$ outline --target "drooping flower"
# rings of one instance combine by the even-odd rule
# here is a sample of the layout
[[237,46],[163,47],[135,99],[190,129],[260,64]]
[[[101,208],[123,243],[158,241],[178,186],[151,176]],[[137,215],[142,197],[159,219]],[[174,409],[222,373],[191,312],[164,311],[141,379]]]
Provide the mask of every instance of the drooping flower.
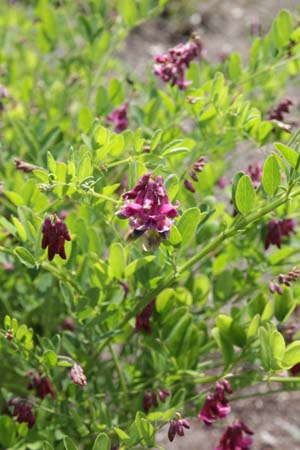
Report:
[[146,173],[139,180],[136,186],[131,190],[122,195],[125,200],[125,204],[117,214],[122,219],[130,219],[130,225],[133,229],[133,232],[141,235],[148,230],[153,230],[158,232],[163,238],[168,236],[169,231],[173,223],[172,219],[179,215],[177,209],[179,205],[178,202],[175,206],[170,203],[166,189],[163,180],[161,176],[154,176],[150,173]]
[[260,185],[263,172],[263,169],[261,163],[258,161],[255,162],[249,165],[246,171],[246,174],[249,175],[252,181],[254,188],[258,188]]
[[107,116],[107,120],[113,123],[115,128],[115,133],[120,133],[125,130],[128,126],[128,120],[127,113],[128,107],[128,103],[126,100],[126,102],[117,108],[111,113]]
[[146,414],[147,414],[152,407],[157,408],[158,406],[157,396],[155,392],[149,391],[145,391],[143,399],[143,409]]
[[215,392],[207,397],[201,411],[198,415],[198,418],[202,420],[205,424],[209,426],[218,419],[226,417],[230,413],[231,409],[229,402],[225,396],[225,392],[228,393],[232,393],[230,384],[227,380],[223,380],[216,383]]
[[205,166],[205,157],[203,156],[201,156],[193,165],[194,170],[197,172],[202,172]]
[[48,260],[52,261],[55,255],[58,254],[62,259],[66,259],[66,255],[64,245],[66,240],[71,242],[71,237],[68,230],[66,224],[55,216],[52,222],[49,216],[45,220],[42,227],[42,232],[43,236],[42,241],[42,249],[46,249],[48,246]]
[[235,421],[232,425],[228,426],[219,443],[215,450],[250,450],[250,445],[251,447],[253,441],[252,438],[243,435],[243,433],[250,435],[254,434],[243,422],[239,421]]
[[160,400],[160,401],[164,403],[167,397],[171,395],[170,391],[165,389],[159,389],[157,393]]
[[[289,120],[289,122],[285,122],[285,118],[284,116],[285,114],[290,112],[290,106],[294,104],[293,103],[292,100],[288,99],[284,99],[273,109],[270,110],[268,114],[268,119],[273,121],[277,128],[281,129],[287,132],[291,132],[292,125],[294,125],[293,120]],[[274,132],[275,128],[273,128]]]
[[296,222],[292,219],[285,219],[281,220],[273,219],[268,222],[267,226],[267,230],[265,240],[265,250],[267,250],[271,244],[275,245],[279,248],[281,248],[282,240],[283,237],[289,237],[291,233],[293,233]]
[[28,163],[17,158],[14,158],[14,160],[16,167],[17,170],[20,170],[26,173],[30,173],[31,172],[37,168],[37,166],[32,165]]
[[189,429],[190,429],[190,424],[188,420],[184,419],[182,419],[180,414],[176,412],[176,418],[172,419],[170,422],[170,424],[168,432],[168,439],[172,442],[177,433],[178,436],[184,436],[184,428]]
[[82,386],[86,386],[87,384],[87,379],[82,368],[79,364],[75,363],[74,363],[70,371],[70,377],[74,383],[79,385]]
[[186,80],[185,75],[185,71],[190,65],[191,61],[202,56],[202,43],[198,36],[194,36],[193,39],[185,44],[181,43],[169,50],[167,54],[159,55],[155,58],[154,74],[160,77],[165,82],[170,82],[171,86],[177,85],[181,90],[185,90],[187,86],[191,84],[191,82]]
[[30,378],[30,382],[27,387],[29,388],[27,389],[35,389],[36,394],[39,398],[43,399],[49,394],[54,401],[55,397],[55,393],[51,382],[46,376],[42,376],[41,372],[37,372],[30,370],[26,375]]
[[159,389],[157,392],[149,390],[148,390],[144,392],[143,403],[143,408],[145,413],[147,414],[152,407],[156,408],[159,406],[158,403],[158,399],[163,403],[164,403],[167,397],[170,396],[170,391],[169,391],[165,389]]
[[276,120],[282,122],[284,122],[284,115],[285,113],[289,113],[290,109],[290,108],[293,104],[292,100],[287,98],[283,100],[275,107],[275,108],[269,111],[268,115],[268,119],[271,120]]
[[76,325],[74,321],[71,317],[67,317],[63,319],[60,325],[61,329],[66,330],[73,332],[75,331],[76,327]]
[[8,406],[13,406],[12,415],[16,417],[18,423],[27,423],[29,428],[33,427],[35,423],[35,416],[33,410],[33,404],[26,400],[27,399],[11,398],[7,403]]
[[191,181],[187,179],[184,179],[184,185],[186,189],[193,193],[195,193],[195,189]]
[[154,299],[146,306],[140,314],[136,316],[135,331],[138,332],[143,330],[144,331],[148,333],[151,333],[150,317],[151,317],[155,303],[155,299]]

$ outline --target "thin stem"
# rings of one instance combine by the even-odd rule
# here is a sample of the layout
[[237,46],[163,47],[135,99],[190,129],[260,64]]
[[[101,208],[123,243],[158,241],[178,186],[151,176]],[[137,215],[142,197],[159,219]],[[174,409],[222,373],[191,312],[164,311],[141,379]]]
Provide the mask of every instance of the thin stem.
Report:
[[122,392],[123,390],[124,394],[127,394],[127,387],[125,379],[123,374],[122,369],[119,363],[119,360],[111,344],[108,345],[108,346],[114,362],[115,366],[117,372],[119,377],[120,385],[122,388]]

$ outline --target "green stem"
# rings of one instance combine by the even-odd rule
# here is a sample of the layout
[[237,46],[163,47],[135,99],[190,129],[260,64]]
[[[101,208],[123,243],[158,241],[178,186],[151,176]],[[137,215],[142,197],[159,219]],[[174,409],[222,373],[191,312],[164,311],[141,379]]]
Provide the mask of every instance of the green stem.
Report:
[[112,356],[112,358],[114,362],[116,370],[118,374],[121,388],[124,393],[127,394],[127,387],[125,379],[123,374],[122,369],[119,363],[119,360],[111,344],[108,345],[108,346]]
[[269,382],[274,382],[291,383],[299,383],[300,381],[300,377],[287,377],[273,376],[269,376],[271,377],[266,377],[265,376],[264,381]]

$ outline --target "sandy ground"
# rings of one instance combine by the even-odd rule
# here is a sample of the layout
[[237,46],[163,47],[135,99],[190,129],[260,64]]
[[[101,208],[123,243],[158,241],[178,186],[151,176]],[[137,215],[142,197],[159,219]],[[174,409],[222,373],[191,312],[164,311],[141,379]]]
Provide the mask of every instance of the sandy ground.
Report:
[[[133,68],[136,76],[143,76],[145,67],[149,67],[149,62],[154,56],[180,41],[184,36],[196,31],[202,37],[207,53],[207,58],[211,61],[218,61],[221,54],[236,51],[241,52],[243,56],[247,55],[250,44],[250,33],[251,27],[259,25],[263,31],[268,30],[271,21],[280,9],[285,8],[299,12],[300,2],[295,0],[213,0],[198,2],[191,0],[186,0],[190,14],[187,18],[179,17],[177,24],[167,18],[148,23],[133,32],[127,41],[126,56],[128,67]],[[254,443],[250,450],[300,450],[300,392],[287,393],[285,392],[234,402],[230,416],[209,429],[197,419],[191,419],[192,426],[191,430],[187,431],[185,437],[176,437],[172,444],[166,438],[168,427],[162,429],[158,435],[157,443],[167,450],[213,450],[217,444],[226,426],[236,418],[242,419],[255,433],[254,438]]]

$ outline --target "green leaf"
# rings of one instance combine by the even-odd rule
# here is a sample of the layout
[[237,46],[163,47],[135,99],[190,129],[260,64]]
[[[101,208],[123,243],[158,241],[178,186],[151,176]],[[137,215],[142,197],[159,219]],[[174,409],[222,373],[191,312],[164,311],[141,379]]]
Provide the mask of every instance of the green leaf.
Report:
[[92,448],[92,450],[110,450],[111,448],[111,441],[108,435],[104,433],[100,433],[96,438],[96,439]]
[[128,277],[132,275],[139,269],[152,262],[155,258],[155,256],[154,255],[151,255],[137,259],[133,261],[126,267],[125,272],[125,277]]
[[17,429],[16,422],[8,415],[1,415],[0,418],[0,445],[1,443],[4,448],[10,448],[15,444],[16,434]]
[[235,174],[232,183],[232,199],[235,209],[237,209],[236,202],[235,204],[236,191],[239,180],[244,176],[244,174],[243,172],[239,172]]
[[178,230],[181,235],[182,239],[182,245],[185,246],[190,243],[190,242],[194,237],[201,218],[201,214],[198,208],[194,207],[187,210],[184,213],[178,221],[177,226]]
[[249,212],[254,209],[255,204],[256,200],[256,193],[252,183],[251,178],[247,175],[243,175],[238,182],[236,190],[235,199],[235,203],[239,212],[243,214],[247,214]]
[[136,2],[135,0],[119,0],[118,3],[118,8],[120,12],[123,17],[125,25],[129,28],[131,28],[134,26],[138,19],[138,12]]
[[114,243],[110,246],[109,261],[108,259],[109,265],[109,273],[110,277],[114,277],[119,280],[121,280],[123,275],[124,270],[126,265],[126,258],[125,251],[123,247],[120,243]]
[[66,450],[78,450],[78,448],[76,444],[74,442],[70,437],[66,436],[63,441],[65,449]]
[[93,116],[91,112],[88,107],[84,107],[80,109],[79,114],[79,120],[78,118],[79,124],[79,128],[85,133],[86,133],[90,130],[93,120]]
[[17,230],[19,236],[23,242],[25,242],[27,238],[27,235],[25,229],[22,224],[19,220],[19,219],[13,216],[12,217],[12,221],[14,224]]
[[283,363],[284,368],[288,369],[292,367],[296,364],[300,362],[300,342],[299,340],[293,342],[287,346],[284,355],[282,363]]
[[299,156],[297,152],[289,147],[281,143],[275,143],[274,145],[275,147],[278,151],[290,165],[291,167],[295,168],[297,163],[298,159]]
[[275,295],[274,314],[277,320],[281,322],[285,321],[289,316],[292,312],[296,305],[294,301],[292,300],[291,293],[289,288],[285,286],[282,286],[283,292],[281,295],[277,293]]
[[228,68],[229,78],[234,82],[238,82],[241,76],[242,72],[242,64],[241,57],[239,53],[232,53],[229,58],[228,63]]
[[79,182],[81,182],[86,178],[93,175],[93,168],[91,160],[91,157],[89,153],[86,153],[82,158],[79,164],[77,175]]
[[36,267],[36,262],[32,254],[25,248],[20,246],[15,248],[14,252],[20,261],[22,263],[29,268],[33,268]]
[[167,288],[160,292],[156,299],[155,306],[157,312],[162,313],[166,308],[169,302],[172,297],[175,297],[175,293],[174,289],[170,288]]
[[57,363],[57,356],[54,351],[50,350],[46,350],[48,351],[45,351],[42,358],[43,358],[43,363],[48,367],[54,367]]
[[180,233],[177,227],[173,224],[171,228],[170,233],[169,241],[173,246],[177,246],[178,245],[182,242],[182,238]]
[[262,181],[264,189],[267,194],[271,196],[274,196],[281,181],[281,175],[279,166],[277,161],[275,157],[271,155],[266,159],[266,160],[264,164],[263,171]]
[[179,188],[179,179],[177,175],[176,174],[172,174],[168,176],[165,181],[165,185],[168,193],[169,200],[172,202],[176,196],[177,193]]
[[109,92],[109,98],[112,103],[116,106],[123,102],[124,98],[124,95],[122,83],[119,80],[114,78],[114,79],[111,80],[109,85],[109,89],[108,94]]

